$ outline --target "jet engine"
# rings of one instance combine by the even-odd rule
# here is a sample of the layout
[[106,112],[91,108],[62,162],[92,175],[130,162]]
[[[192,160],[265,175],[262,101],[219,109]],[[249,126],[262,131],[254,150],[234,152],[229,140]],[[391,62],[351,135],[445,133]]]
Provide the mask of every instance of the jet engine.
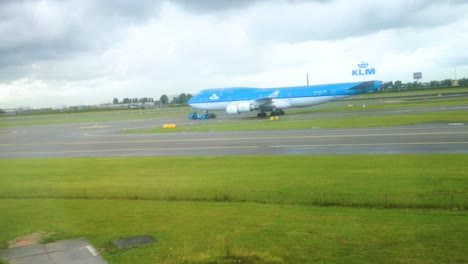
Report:
[[226,108],[226,112],[229,114],[238,114],[246,112],[249,112],[257,109],[259,108],[255,105],[249,102],[242,102],[240,103],[233,103],[229,104]]

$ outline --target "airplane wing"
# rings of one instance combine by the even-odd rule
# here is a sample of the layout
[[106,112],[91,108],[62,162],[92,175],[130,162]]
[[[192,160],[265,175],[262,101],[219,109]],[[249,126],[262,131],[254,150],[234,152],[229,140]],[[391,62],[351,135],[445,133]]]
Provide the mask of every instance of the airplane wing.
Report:
[[255,99],[254,102],[258,106],[271,104],[273,99],[277,97],[280,91],[278,90],[275,91],[269,95],[268,96]]

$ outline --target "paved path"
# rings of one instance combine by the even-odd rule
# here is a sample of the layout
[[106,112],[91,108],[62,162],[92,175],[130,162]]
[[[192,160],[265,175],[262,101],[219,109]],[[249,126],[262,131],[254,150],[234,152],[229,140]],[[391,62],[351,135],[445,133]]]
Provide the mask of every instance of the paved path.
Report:
[[0,255],[8,260],[10,264],[107,264],[107,262],[102,258],[94,247],[84,238],[78,238],[80,239],[65,240],[47,244],[36,244],[2,250],[0,250]]

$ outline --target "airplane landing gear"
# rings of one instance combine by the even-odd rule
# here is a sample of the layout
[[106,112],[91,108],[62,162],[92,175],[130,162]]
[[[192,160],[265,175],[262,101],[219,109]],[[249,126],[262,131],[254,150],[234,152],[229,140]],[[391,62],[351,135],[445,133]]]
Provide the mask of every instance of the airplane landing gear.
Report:
[[206,114],[208,118],[207,119],[209,118],[212,119],[216,118],[216,114],[211,113],[211,115],[207,109],[205,112],[205,114]]
[[285,112],[281,109],[276,109],[275,111],[274,109],[271,113],[271,116],[280,116],[285,114]]
[[[271,112],[270,116],[280,116],[285,114],[285,112],[281,109],[276,109]],[[264,111],[260,111],[262,112],[257,113],[257,117],[262,118],[267,116],[267,115]]]

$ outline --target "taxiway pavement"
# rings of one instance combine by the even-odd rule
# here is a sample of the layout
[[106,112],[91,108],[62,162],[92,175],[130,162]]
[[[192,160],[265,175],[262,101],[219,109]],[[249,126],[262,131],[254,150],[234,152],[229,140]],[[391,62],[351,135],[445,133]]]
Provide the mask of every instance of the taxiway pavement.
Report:
[[[418,153],[468,153],[468,124],[458,123],[443,123],[407,126],[364,128],[339,128],[333,129],[318,128],[287,130],[266,130],[219,132],[184,132],[153,134],[119,134],[118,131],[125,129],[160,126],[164,123],[175,121],[172,117],[147,119],[71,124],[14,127],[6,129],[8,133],[0,135],[0,158],[17,157],[112,156],[151,156],[176,155],[284,154],[377,154]],[[179,116],[178,123],[199,122],[214,122],[214,120],[188,120]],[[401,109],[388,111],[406,111]]]

